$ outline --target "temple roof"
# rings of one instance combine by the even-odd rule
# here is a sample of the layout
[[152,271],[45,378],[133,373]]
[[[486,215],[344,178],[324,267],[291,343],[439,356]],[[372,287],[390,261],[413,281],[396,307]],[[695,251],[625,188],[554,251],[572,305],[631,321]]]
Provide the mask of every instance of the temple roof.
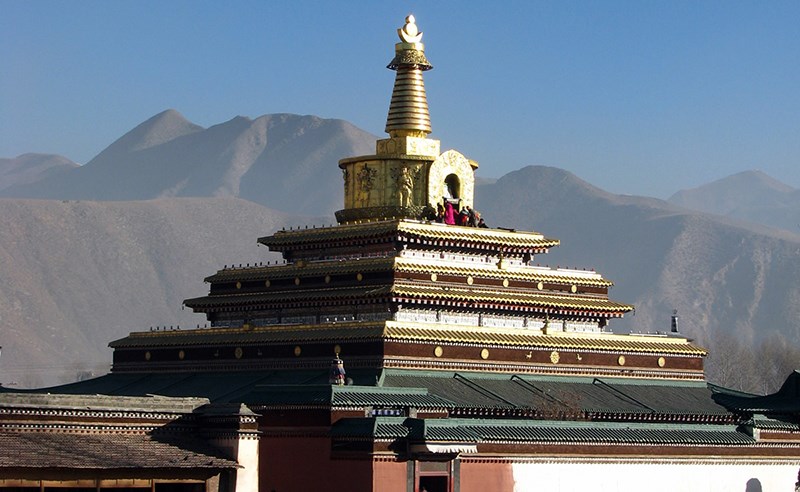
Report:
[[576,294],[495,289],[472,286],[461,287],[445,284],[427,284],[404,281],[397,281],[389,285],[364,285],[306,289],[287,289],[249,293],[216,294],[185,300],[183,304],[197,311],[233,309],[273,309],[286,307],[329,306],[348,304],[355,300],[378,302],[395,302],[404,301],[411,304],[417,301],[438,305],[480,309],[502,309],[508,307],[516,307],[531,311],[542,311],[570,315],[580,315],[585,314],[618,316],[633,309],[631,305],[615,302],[603,296],[592,296]]
[[428,274],[433,273],[456,276],[470,276],[488,278],[503,278],[533,282],[543,282],[565,284],[573,284],[579,286],[608,287],[614,284],[596,272],[542,267],[506,267],[500,270],[495,262],[482,262],[473,261],[456,264],[416,257],[381,256],[304,262],[301,266],[295,263],[273,266],[258,266],[223,269],[205,279],[206,282],[215,283],[289,278],[331,274],[363,273],[385,271]]
[[330,431],[334,438],[359,438],[390,439],[407,438],[412,441],[442,442],[503,443],[519,442],[556,443],[679,445],[743,446],[756,444],[755,439],[741,432],[733,425],[674,424],[594,422],[531,420],[421,419],[394,417],[378,417],[373,419],[361,418],[340,419]]
[[221,457],[221,453],[204,441],[183,435],[179,437],[166,435],[114,433],[58,432],[34,432],[29,429],[25,432],[0,431],[0,459],[4,468],[60,468],[83,469],[181,469],[198,471],[204,469],[214,470],[238,468],[236,461]]
[[283,230],[277,232],[273,235],[259,238],[258,242],[267,246],[274,251],[284,251],[307,248],[330,248],[343,245],[365,244],[395,240],[406,243],[423,243],[444,247],[462,247],[490,249],[496,252],[528,252],[537,254],[560,244],[560,240],[547,238],[538,233],[484,228],[466,227],[416,221],[403,219],[359,223],[309,229]]
[[347,368],[347,377],[353,379],[355,385],[332,388],[325,385],[329,377],[327,369],[211,372],[141,373],[114,373],[90,380],[46,389],[50,394],[101,393],[110,396],[156,394],[165,396],[202,395],[216,404],[227,402],[242,402],[248,405],[316,405],[358,408],[369,406],[429,408],[444,405],[463,415],[466,409],[474,409],[484,415],[502,415],[512,411],[533,409],[545,414],[561,410],[584,411],[601,420],[610,420],[615,415],[626,415],[628,419],[651,420],[656,416],[673,421],[734,421],[734,417],[724,405],[715,401],[713,389],[703,381],[656,380],[652,379],[519,374],[504,374],[480,372],[428,371],[401,369],[380,370]]
[[707,351],[682,338],[582,333],[556,333],[545,335],[538,332],[512,328],[483,327],[479,330],[473,327],[396,321],[378,322],[349,322],[306,325],[278,325],[249,328],[219,328],[157,332],[135,332],[124,338],[110,343],[112,348],[161,347],[211,345],[233,343],[244,346],[260,343],[282,343],[318,341],[332,341],[336,342],[378,340],[436,341],[513,347],[657,354],[675,354],[691,356],[704,356]]

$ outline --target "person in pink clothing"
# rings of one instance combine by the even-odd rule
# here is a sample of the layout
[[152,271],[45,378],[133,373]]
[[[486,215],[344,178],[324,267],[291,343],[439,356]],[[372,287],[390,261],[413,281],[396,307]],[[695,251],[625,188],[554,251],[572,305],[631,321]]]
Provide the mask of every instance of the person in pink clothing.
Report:
[[444,215],[444,224],[455,225],[456,223],[455,212],[454,208],[451,203],[447,200],[445,200],[444,203],[445,210]]

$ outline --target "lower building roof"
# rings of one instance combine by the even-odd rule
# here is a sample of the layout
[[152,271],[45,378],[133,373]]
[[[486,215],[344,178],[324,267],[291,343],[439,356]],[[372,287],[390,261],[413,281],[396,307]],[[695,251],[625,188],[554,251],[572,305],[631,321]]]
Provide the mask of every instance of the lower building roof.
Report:
[[34,432],[0,431],[0,461],[4,468],[31,468],[112,469],[182,469],[187,470],[212,469],[219,470],[239,467],[235,461],[222,457],[218,451],[203,441],[192,439],[186,436],[161,436],[149,434],[102,433]]

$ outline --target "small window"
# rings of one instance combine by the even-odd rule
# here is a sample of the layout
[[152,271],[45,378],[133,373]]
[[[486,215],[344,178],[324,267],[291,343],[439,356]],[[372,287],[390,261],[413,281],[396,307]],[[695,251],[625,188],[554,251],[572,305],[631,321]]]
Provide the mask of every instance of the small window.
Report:
[[456,199],[460,198],[461,192],[460,180],[456,174],[449,174],[445,179],[445,184],[444,197],[451,199]]

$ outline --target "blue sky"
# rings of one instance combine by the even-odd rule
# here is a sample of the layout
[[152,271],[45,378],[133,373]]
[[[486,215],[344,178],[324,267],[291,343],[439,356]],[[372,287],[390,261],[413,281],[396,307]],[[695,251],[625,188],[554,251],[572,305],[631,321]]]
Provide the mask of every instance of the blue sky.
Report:
[[158,112],[172,107],[197,124],[209,126],[240,116],[285,112],[345,119],[377,135],[382,135],[394,74],[384,67],[392,59],[397,30],[409,12],[416,16],[433,70],[425,74],[434,137],[480,163],[479,176],[497,177],[531,163],[561,167],[610,192],[666,197],[675,191],[755,168],[800,189],[800,1],[520,1],[516,2],[326,1],[80,1],[0,0],[0,158],[31,152],[58,153],[83,164],[124,133]]

